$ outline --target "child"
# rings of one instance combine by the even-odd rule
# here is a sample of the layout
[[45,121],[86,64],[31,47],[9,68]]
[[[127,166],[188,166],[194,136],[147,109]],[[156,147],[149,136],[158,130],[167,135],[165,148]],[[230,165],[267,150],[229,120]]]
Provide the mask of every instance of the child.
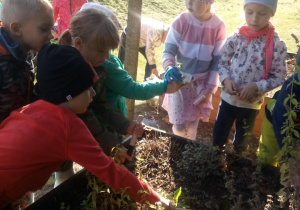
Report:
[[[286,113],[291,110],[295,112],[295,114],[292,118],[294,125],[293,129],[299,133],[300,131],[299,125],[300,119],[300,82],[300,73],[298,72],[293,75],[286,80],[282,86],[281,90],[277,91],[273,97],[268,103],[265,107],[265,113],[263,117],[261,135],[259,147],[257,152],[258,158],[261,162],[269,164],[277,167],[278,161],[278,155],[284,144],[283,139],[287,137],[286,133],[281,133],[288,117]],[[292,136],[295,141],[296,145],[293,145],[293,150],[297,149],[299,154],[299,149],[300,143],[299,138],[292,133]],[[296,99],[297,103],[291,103],[291,108],[289,105],[291,100],[287,100],[291,94],[294,94],[294,99]],[[298,49],[297,60],[297,65],[300,66],[300,52]],[[284,102],[286,102],[286,106],[285,107]]]
[[[159,73],[157,69],[155,57],[155,48],[160,46],[160,45],[164,43],[170,27],[168,25],[153,19],[143,18],[141,20],[141,24],[139,44],[139,52],[143,55],[146,60],[145,73],[144,77],[144,81],[153,74],[158,77],[159,77]],[[121,61],[123,64],[125,60],[125,54],[126,36],[127,38],[126,31],[126,26],[121,35],[121,39],[122,39],[120,48],[119,49],[118,57]]]
[[[172,80],[169,84],[167,80],[161,81],[153,82],[136,83],[133,79],[123,67],[121,61],[115,56],[110,53],[109,55],[109,59],[104,62],[101,67],[97,67],[98,70],[107,73],[107,77],[104,81],[105,89],[105,97],[110,100],[111,106],[116,109],[120,110],[127,117],[127,107],[126,103],[125,98],[140,100],[146,100],[152,98],[157,95],[161,95],[165,93],[171,93],[176,92],[179,88],[179,84]],[[113,12],[109,9],[101,5],[94,3],[87,3],[82,6],[81,11],[85,9],[91,8],[91,6],[101,12],[103,12],[113,20]],[[65,33],[64,40],[69,42],[63,44],[72,45],[72,37],[66,38],[71,33]],[[82,31],[87,31],[89,26],[84,25]],[[71,19],[71,31],[74,26]]]
[[30,50],[39,51],[42,46],[46,43],[49,43],[52,37],[51,32],[51,28],[53,25],[53,10],[51,4],[46,0],[34,0],[30,1],[18,0],[2,0],[2,6],[1,15],[3,27],[0,28],[0,110],[0,123],[7,117],[9,116],[10,112],[33,101],[33,85],[34,77],[32,72],[33,68],[32,63],[29,59],[28,55]]
[[[81,55],[75,48],[67,46],[49,45],[44,46],[39,53],[38,58],[38,63],[37,78],[39,81],[39,89],[43,100],[39,100],[15,111],[0,125],[0,160],[6,160],[0,162],[0,204],[0,208],[5,206],[21,197],[24,193],[30,190],[35,190],[43,186],[54,170],[66,160],[72,160],[77,162],[115,190],[126,189],[126,193],[130,195],[135,201],[142,202],[143,199],[153,204],[161,200],[164,206],[169,206],[169,201],[161,197],[147,185],[139,180],[130,172],[126,169],[116,164],[111,158],[106,156],[99,147],[97,143],[85,125],[75,114],[79,114],[85,112],[95,93],[92,87],[95,75],[89,64],[87,64]],[[141,194],[137,194],[139,190],[146,190],[150,194],[145,194],[145,199]]]
[[220,80],[223,86],[221,96],[221,100],[213,132],[213,145],[221,147],[225,144],[234,121],[235,121],[235,134],[233,143],[234,149],[237,153],[241,153],[246,150],[249,138],[251,137],[256,118],[263,103],[265,93],[283,84],[286,73],[285,59],[287,50],[285,43],[280,40],[272,25],[269,21],[276,11],[277,4],[277,0],[245,0],[244,7],[246,23],[242,26],[232,35],[228,38],[224,46],[219,64],[219,68]]
[[[226,30],[224,22],[215,14],[210,11],[214,0],[201,0],[203,1],[185,0],[187,11],[179,15],[173,22],[166,40],[164,51],[162,56],[163,62],[163,68],[167,70],[179,68],[183,76],[190,82],[181,88],[178,92],[171,94],[166,94],[163,102],[163,106],[168,112],[169,120],[173,125],[172,129],[175,134],[190,139],[195,140],[196,138],[199,119],[208,122],[212,106],[211,104],[212,96],[216,91],[218,86],[218,79],[217,64],[226,35]],[[200,97],[203,99],[199,104],[194,102]]]
[[[143,134],[143,126],[137,122],[128,120],[120,111],[115,109],[110,105],[110,101],[105,98],[105,94],[104,81],[107,77],[107,73],[98,67],[109,58],[109,51],[118,47],[119,41],[118,31],[111,19],[103,13],[102,13],[95,9],[85,9],[72,16],[70,27],[71,31],[67,30],[60,37],[59,43],[64,44],[71,44],[80,51],[85,58],[95,69],[100,78],[94,86],[96,94],[86,113],[80,114],[79,116],[85,123],[106,154],[110,155],[112,149],[122,142],[118,135],[131,134],[135,131],[139,138]],[[63,167],[61,172],[56,172],[57,181],[55,185],[56,186],[67,178],[73,174],[73,169],[70,164],[69,167]],[[124,149],[120,149],[119,154],[122,163],[126,159],[131,161],[131,157],[127,155]]]
[[80,9],[83,4],[89,2],[86,0],[53,0],[52,3],[52,4],[54,11],[54,20],[55,24],[57,21],[58,26],[57,30],[58,32],[58,36],[60,36],[63,32],[69,28],[69,25],[71,17],[77,13]]

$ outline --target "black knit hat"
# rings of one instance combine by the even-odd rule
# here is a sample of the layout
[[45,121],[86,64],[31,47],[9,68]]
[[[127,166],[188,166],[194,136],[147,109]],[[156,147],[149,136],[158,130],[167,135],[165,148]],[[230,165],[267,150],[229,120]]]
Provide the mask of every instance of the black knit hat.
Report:
[[84,59],[80,53],[76,48],[69,46],[64,46],[52,44],[45,45],[39,52],[37,59],[37,87],[39,92],[42,99],[55,104],[59,104],[63,102],[68,101],[75,97],[93,85],[94,72],[88,63]]

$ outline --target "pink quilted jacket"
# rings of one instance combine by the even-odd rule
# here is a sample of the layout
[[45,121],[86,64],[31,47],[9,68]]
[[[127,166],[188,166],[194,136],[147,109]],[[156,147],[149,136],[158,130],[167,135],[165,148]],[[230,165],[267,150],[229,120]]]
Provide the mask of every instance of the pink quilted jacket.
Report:
[[83,4],[88,2],[88,0],[53,0],[52,5],[54,9],[54,22],[57,22],[58,24],[58,36],[67,29],[69,28],[69,25],[71,17],[77,12],[78,12]]

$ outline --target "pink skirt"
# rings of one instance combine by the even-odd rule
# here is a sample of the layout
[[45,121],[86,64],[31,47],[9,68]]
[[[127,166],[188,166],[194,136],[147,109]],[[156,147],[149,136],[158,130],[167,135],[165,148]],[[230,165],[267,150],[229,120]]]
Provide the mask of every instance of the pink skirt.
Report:
[[208,122],[212,107],[212,103],[211,99],[206,103],[201,103],[197,105],[194,105],[195,100],[199,98],[196,88],[197,88],[197,84],[194,82],[184,85],[180,90],[175,93],[171,94],[165,94],[164,100],[162,106],[168,113],[170,123],[175,124],[184,124],[188,121],[192,121],[200,119],[205,122]]

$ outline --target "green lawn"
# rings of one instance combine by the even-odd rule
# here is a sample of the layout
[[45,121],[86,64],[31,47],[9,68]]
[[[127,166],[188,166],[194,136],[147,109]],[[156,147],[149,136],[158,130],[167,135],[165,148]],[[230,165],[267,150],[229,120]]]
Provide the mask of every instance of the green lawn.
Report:
[[[286,43],[288,48],[288,52],[295,53],[297,49],[295,41],[291,36],[292,33],[300,38],[300,0],[280,0],[277,7],[277,11],[275,15],[271,20],[280,36]],[[184,0],[173,0],[169,1],[165,0],[143,0],[142,16],[157,19],[170,24],[176,16],[185,10]],[[229,0],[225,1],[215,1],[214,6],[215,12],[225,21],[227,28],[227,35],[231,34],[240,24],[244,22],[243,4],[244,0]],[[94,0],[94,2],[98,2],[106,6],[116,13],[122,26],[126,26],[127,14],[127,1],[121,0]],[[143,81],[145,61],[141,55],[139,58],[139,66],[137,78],[137,81]],[[156,48],[156,58],[159,71],[162,71],[161,62],[161,54],[164,47]]]

